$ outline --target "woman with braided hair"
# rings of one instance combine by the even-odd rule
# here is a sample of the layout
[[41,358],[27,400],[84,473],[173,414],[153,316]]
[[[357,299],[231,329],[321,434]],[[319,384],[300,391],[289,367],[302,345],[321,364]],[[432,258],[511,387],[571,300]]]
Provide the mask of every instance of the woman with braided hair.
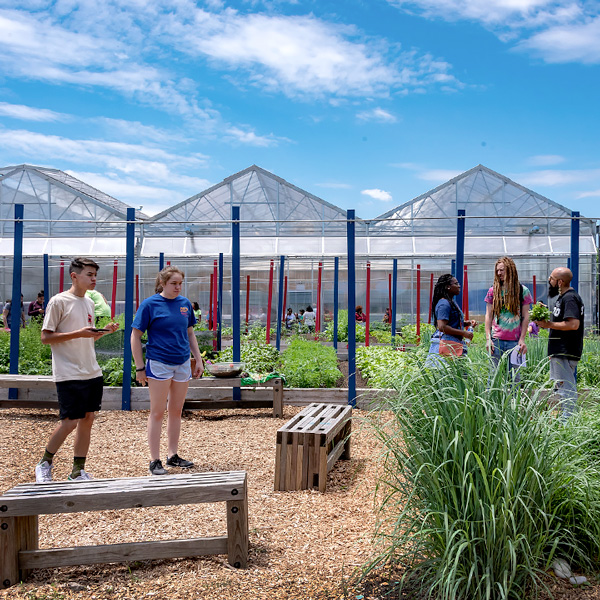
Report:
[[528,352],[525,342],[529,321],[529,314],[528,305],[533,304],[533,299],[528,288],[520,284],[515,263],[511,258],[504,256],[496,261],[494,269],[494,284],[489,289],[485,298],[486,308],[485,322],[486,342],[486,347],[491,356],[494,365],[498,364],[502,355],[518,346],[520,355]]
[[[451,354],[458,356],[466,354],[467,349],[466,340],[472,340],[473,332],[465,329],[465,325],[470,326],[476,326],[476,321],[465,321],[462,311],[454,299],[460,292],[460,285],[457,279],[452,274],[444,274],[438,280],[434,289],[432,304],[432,313],[436,330],[432,337],[428,357],[425,364],[426,367],[439,367],[439,354]],[[445,348],[453,348],[453,352],[446,352]]]

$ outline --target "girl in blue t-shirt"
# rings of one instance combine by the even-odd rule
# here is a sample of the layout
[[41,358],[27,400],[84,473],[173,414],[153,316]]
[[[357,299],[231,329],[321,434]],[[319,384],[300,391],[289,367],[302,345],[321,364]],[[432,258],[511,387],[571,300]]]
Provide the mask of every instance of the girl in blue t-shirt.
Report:
[[465,329],[465,325],[474,327],[477,323],[473,321],[465,321],[462,311],[454,299],[460,292],[460,285],[457,279],[450,274],[445,274],[439,278],[434,289],[432,304],[432,312],[437,331],[432,335],[426,366],[437,366],[438,356],[440,352],[440,342],[445,342],[462,344],[461,356],[467,353],[466,340],[472,340],[473,332]]
[[[168,474],[160,459],[160,440],[162,425],[168,401],[167,439],[168,443],[167,466],[189,468],[193,466],[193,462],[180,458],[177,453],[181,426],[181,416],[191,376],[200,377],[203,372],[203,363],[193,328],[196,321],[191,302],[180,294],[185,273],[175,266],[168,266],[158,274],[156,282],[156,294],[143,301],[139,308],[132,325],[131,346],[136,368],[136,379],[142,385],[148,384],[150,399],[150,412],[147,429],[151,460],[149,470],[152,475]],[[141,335],[147,331],[146,360],[145,364],[142,350]],[[193,375],[190,364],[190,351],[196,361]]]

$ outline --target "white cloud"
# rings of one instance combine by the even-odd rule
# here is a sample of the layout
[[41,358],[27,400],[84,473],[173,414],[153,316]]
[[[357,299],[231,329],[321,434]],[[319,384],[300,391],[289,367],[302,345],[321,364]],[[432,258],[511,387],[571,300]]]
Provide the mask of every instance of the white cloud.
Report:
[[459,170],[439,169],[431,169],[429,170],[425,170],[418,173],[417,177],[422,180],[427,181],[443,183],[457,176],[463,172]]
[[587,64],[600,64],[600,22],[598,1],[570,0],[387,0],[392,4],[408,12],[420,14],[430,19],[444,19],[449,21],[466,20],[478,22],[483,26],[492,31],[503,41],[514,43],[517,50],[528,52],[550,63],[580,62]]
[[579,199],[600,197],[600,187],[599,189],[590,191],[582,192],[576,195],[576,198]]
[[338,183],[333,182],[329,183],[315,183],[316,187],[318,187],[330,189],[352,189],[353,186],[349,184],[343,183]]
[[149,186],[135,179],[121,177],[117,174],[106,175],[90,172],[73,171],[69,170],[66,172],[94,187],[118,199],[135,207],[142,205],[144,213],[151,216],[164,210],[201,191],[211,186],[208,180],[198,179],[195,185],[182,186],[177,184],[169,187]]
[[364,121],[373,121],[385,123],[393,123],[397,122],[397,117],[391,113],[379,107],[377,107],[370,110],[364,111],[357,114],[357,119]]
[[512,178],[529,187],[538,186],[546,186],[550,187],[576,184],[581,183],[592,182],[600,179],[600,169],[578,170],[549,170],[535,171],[516,175]]
[[247,129],[245,130],[238,127],[229,127],[226,131],[225,138],[227,138],[246,145],[260,147],[268,147],[277,146],[280,141],[290,141],[284,138],[278,138],[273,135],[263,136],[258,135],[253,131]]
[[[387,96],[391,91],[408,90],[420,86],[439,85],[440,81],[450,86],[461,87],[460,83],[450,72],[451,66],[426,54],[419,54],[414,51],[398,54],[397,49],[380,40],[376,42],[362,39],[356,28],[334,24],[311,16],[289,16],[258,14],[242,14],[230,9],[218,15],[196,10],[193,21],[183,22],[177,15],[163,21],[164,32],[180,50],[194,56],[208,56],[216,66],[225,66],[232,71],[231,79],[242,85],[254,85],[264,90],[282,92],[290,96],[327,96],[354,97]],[[238,72],[241,68],[244,72],[243,78]]]
[[187,169],[197,169],[206,166],[206,157],[197,154],[193,155],[173,154],[161,148],[152,147],[147,144],[131,144],[98,140],[71,139],[53,135],[48,135],[22,130],[0,130],[0,145],[3,149],[27,158],[27,162],[54,162],[58,155],[62,160],[76,164],[89,164],[125,175],[138,177],[146,183],[162,183],[170,185],[178,182],[203,188],[205,180],[184,175],[181,171]]
[[392,196],[389,192],[379,189],[367,189],[361,191],[361,194],[368,196],[376,200],[385,201],[383,202],[388,202],[392,200]]
[[554,27],[536,34],[517,45],[518,49],[528,51],[550,63],[580,62],[586,64],[600,64],[600,16],[588,22]]
[[16,105],[3,102],[0,102],[0,116],[4,116],[15,119],[40,122],[48,122],[61,121],[66,119],[68,116],[48,109],[30,107],[23,105]]
[[559,164],[565,162],[565,157],[558,155],[537,155],[529,158],[527,162],[534,166],[551,166]]

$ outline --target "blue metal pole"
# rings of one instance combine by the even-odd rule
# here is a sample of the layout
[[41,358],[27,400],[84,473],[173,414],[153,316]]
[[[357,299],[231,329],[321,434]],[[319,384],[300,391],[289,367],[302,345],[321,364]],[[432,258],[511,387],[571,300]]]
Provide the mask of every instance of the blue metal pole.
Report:
[[44,253],[43,257],[44,271],[44,301],[43,306],[45,310],[50,296],[49,285],[49,255]]
[[217,350],[221,352],[222,346],[222,339],[221,335],[222,329],[222,320],[223,312],[222,308],[223,296],[223,253],[220,253],[218,263],[218,298],[217,321],[218,326],[217,335]]
[[276,334],[276,349],[280,352],[281,332],[282,320],[283,312],[285,308],[283,305],[284,283],[285,256],[280,256],[279,277],[278,311],[277,325]]
[[451,272],[452,276],[456,277],[456,259],[452,259],[451,262]]
[[348,404],[352,406],[356,406],[356,322],[354,316],[356,303],[355,276],[355,210],[351,209],[347,211],[347,238],[348,270],[348,369],[349,373],[348,380]]
[[163,252],[162,252],[160,253],[159,254],[159,271],[163,271],[161,270],[164,269],[165,263],[165,257]]
[[[10,342],[10,359],[9,374],[18,374],[19,360],[19,343],[21,319],[21,290],[23,247],[23,228],[24,204],[14,204],[14,216],[15,220],[14,229],[14,250],[12,296],[11,319],[10,327],[11,331]],[[9,399],[18,399],[18,389],[10,388],[8,394]],[[5,322],[5,326],[9,325]]]
[[337,353],[338,343],[338,314],[339,292],[339,257],[336,256],[334,259],[334,303],[333,326],[333,345]]
[[466,212],[463,208],[458,210],[457,228],[456,263],[454,275],[460,284],[461,290],[456,299],[458,306],[462,306],[463,284],[464,261],[465,241],[465,220]]
[[391,331],[391,343],[393,347],[395,344],[396,327],[397,319],[397,259],[393,259],[392,282],[392,311],[391,322],[392,326]]
[[[240,206],[232,206],[232,304],[233,348],[233,362],[241,362],[241,338],[240,291]],[[233,400],[237,401],[241,400],[241,390],[238,386],[233,389]]]
[[122,410],[131,410],[131,391],[132,353],[130,341],[131,331],[131,327],[133,320],[134,293],[135,265],[135,208],[127,208],[126,249],[126,272],[125,295],[124,330],[123,367]]
[[571,224],[571,253],[570,268],[573,274],[571,285],[576,291],[578,290],[579,280],[579,247],[580,225],[580,211],[572,211],[571,216],[572,217]]

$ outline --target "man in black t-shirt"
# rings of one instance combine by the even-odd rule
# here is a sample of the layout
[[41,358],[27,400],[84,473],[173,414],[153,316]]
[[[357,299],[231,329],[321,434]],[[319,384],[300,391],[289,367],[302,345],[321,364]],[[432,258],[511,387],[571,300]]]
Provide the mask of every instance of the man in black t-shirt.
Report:
[[550,361],[550,378],[555,381],[555,390],[561,398],[561,417],[564,421],[576,411],[577,393],[575,374],[577,363],[581,358],[583,347],[584,325],[584,306],[580,296],[570,285],[573,275],[568,268],[557,268],[550,274],[549,283],[551,287],[559,286],[559,295],[550,307],[552,313],[551,321],[537,321],[538,325],[543,328],[549,329],[548,354]]

